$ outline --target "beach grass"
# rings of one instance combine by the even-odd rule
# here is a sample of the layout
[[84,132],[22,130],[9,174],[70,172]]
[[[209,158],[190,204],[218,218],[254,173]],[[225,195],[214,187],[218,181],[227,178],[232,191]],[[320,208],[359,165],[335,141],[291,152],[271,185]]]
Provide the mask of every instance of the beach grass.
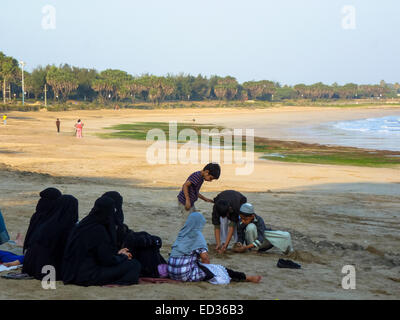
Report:
[[[318,144],[311,144],[294,141],[289,141],[273,140],[259,137],[255,137],[254,142],[254,152],[259,153],[261,159],[286,162],[340,165],[376,167],[391,167],[400,165],[400,152],[377,150],[369,150],[360,148],[322,145]],[[167,140],[170,140],[169,129],[169,123],[165,122],[138,122],[136,123],[116,125],[104,128],[112,132],[96,133],[100,138],[111,139],[125,139],[146,140],[148,131],[155,129],[159,129],[163,131]],[[219,131],[226,128],[221,126],[217,126],[210,124],[205,125],[192,123],[177,123],[177,131],[178,133],[185,129],[193,129],[200,138],[202,129],[210,130],[215,129]],[[183,143],[189,141],[188,137],[177,138],[177,142]],[[246,150],[246,138],[242,136],[242,150]],[[225,141],[221,136],[220,145],[223,146]],[[212,142],[212,136],[208,140],[209,146]]]
[[[165,122],[137,122],[139,123],[125,124],[121,124],[110,127],[104,128],[112,131],[113,132],[105,133],[98,133],[97,135],[102,138],[122,138],[140,140],[146,140],[147,134],[150,130],[158,129],[164,132],[167,140],[171,139],[170,138],[170,132],[169,123]],[[209,125],[205,125],[186,123],[177,123],[177,134],[183,130],[188,129],[194,130],[199,137],[201,134],[201,130],[209,130],[216,129],[220,131],[223,127],[210,124]],[[177,142],[185,142],[189,139],[180,139],[178,138]]]

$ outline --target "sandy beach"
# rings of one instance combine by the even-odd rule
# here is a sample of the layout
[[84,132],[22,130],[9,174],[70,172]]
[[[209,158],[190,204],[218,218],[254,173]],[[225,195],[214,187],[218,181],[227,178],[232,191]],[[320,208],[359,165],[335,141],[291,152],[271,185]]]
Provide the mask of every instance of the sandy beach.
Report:
[[[38,280],[19,281],[0,279],[1,299],[242,299],[400,299],[400,167],[380,168],[292,163],[263,160],[254,154],[254,171],[248,175],[235,175],[238,164],[222,164],[221,179],[203,185],[201,193],[214,198],[221,190],[234,189],[244,193],[266,223],[274,229],[291,232],[295,251],[289,258],[303,266],[300,270],[280,269],[275,265],[282,255],[275,249],[263,254],[254,252],[235,254],[229,251],[224,256],[215,252],[210,204],[199,200],[196,205],[206,218],[207,222],[204,233],[209,245],[211,262],[225,265],[233,269],[263,276],[261,284],[233,283],[228,286],[216,286],[208,283],[152,284],[115,288],[65,286],[57,281],[57,290],[43,290]],[[0,125],[0,207],[12,239],[19,233],[25,233],[37,202],[39,192],[50,185],[56,187],[66,194],[71,194],[78,198],[80,219],[87,215],[97,197],[106,191],[117,190],[124,198],[125,223],[136,231],[145,231],[160,236],[163,240],[162,253],[166,258],[178,232],[178,222],[176,196],[188,175],[202,168],[201,164],[174,164],[152,165],[147,162],[146,153],[150,143],[145,141],[122,139],[101,139],[95,134],[107,131],[105,127],[117,124],[137,122],[161,122],[174,121],[221,125],[230,128],[255,128],[255,136],[286,140],[292,139],[285,129],[331,121],[400,114],[400,108],[383,106],[358,108],[288,107],[265,109],[208,109],[106,110],[51,112],[9,112],[7,126]],[[342,289],[342,267],[346,265],[354,265],[356,270],[356,290]],[[75,138],[73,125],[79,117],[85,123],[83,140]],[[61,119],[61,134],[56,134],[55,118]]]

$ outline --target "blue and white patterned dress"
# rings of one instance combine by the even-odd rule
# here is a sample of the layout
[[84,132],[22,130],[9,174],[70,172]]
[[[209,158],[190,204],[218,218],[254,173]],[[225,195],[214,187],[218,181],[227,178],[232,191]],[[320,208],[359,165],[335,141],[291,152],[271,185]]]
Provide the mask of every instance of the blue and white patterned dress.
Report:
[[192,282],[201,281],[206,278],[206,274],[199,266],[199,262],[200,254],[208,250],[204,248],[200,248],[193,251],[191,255],[185,255],[177,257],[170,257],[168,261],[168,273],[170,278],[175,280],[179,280],[187,282]]

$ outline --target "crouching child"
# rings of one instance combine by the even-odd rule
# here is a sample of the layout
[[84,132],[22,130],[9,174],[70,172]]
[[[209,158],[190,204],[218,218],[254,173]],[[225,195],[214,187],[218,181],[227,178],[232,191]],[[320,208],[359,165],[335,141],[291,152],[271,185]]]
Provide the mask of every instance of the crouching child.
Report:
[[233,252],[245,252],[255,247],[260,252],[266,251],[274,247],[277,248],[285,254],[292,252],[293,248],[290,233],[283,231],[274,231],[266,227],[263,219],[259,216],[255,214],[253,205],[249,203],[245,203],[240,208],[240,221],[237,229],[238,237],[238,242],[234,244]]

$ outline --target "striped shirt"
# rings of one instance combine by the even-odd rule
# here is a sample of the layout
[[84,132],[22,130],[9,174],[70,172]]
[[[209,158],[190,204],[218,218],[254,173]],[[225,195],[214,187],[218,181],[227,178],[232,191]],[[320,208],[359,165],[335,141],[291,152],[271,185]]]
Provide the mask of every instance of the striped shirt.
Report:
[[170,278],[174,280],[179,280],[187,282],[192,282],[201,281],[206,278],[206,274],[199,266],[199,258],[200,254],[208,251],[204,248],[201,248],[193,251],[191,255],[186,255],[178,257],[170,257],[168,261],[168,273]]
[[[193,206],[194,202],[198,200],[199,191],[204,181],[204,179],[201,174],[201,171],[197,171],[190,175],[187,180],[191,182],[191,184],[188,189],[191,206]],[[186,199],[182,188],[180,192],[177,197],[178,197],[179,202],[185,205],[186,201]]]

